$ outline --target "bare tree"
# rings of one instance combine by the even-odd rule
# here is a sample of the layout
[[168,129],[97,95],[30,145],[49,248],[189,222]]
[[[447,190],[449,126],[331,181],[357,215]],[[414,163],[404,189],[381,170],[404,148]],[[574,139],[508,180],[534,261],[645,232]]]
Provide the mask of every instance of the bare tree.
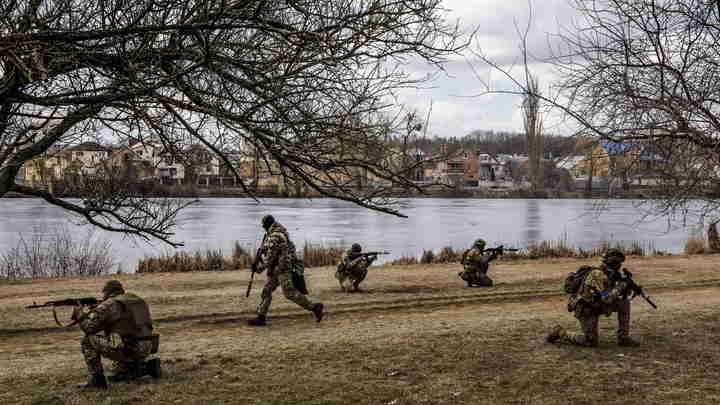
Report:
[[541,112],[541,99],[539,96],[540,92],[538,79],[529,72],[526,64],[526,81],[528,90],[525,94],[522,106],[524,127],[527,146],[529,177],[533,193],[539,191],[544,187],[543,165],[542,163],[544,141],[542,132],[543,130],[543,124]]
[[[539,97],[565,113],[577,126],[578,132],[592,135],[598,139],[637,145],[640,151],[635,157],[639,160],[626,166],[651,171],[656,175],[657,187],[652,199],[645,202],[653,213],[671,217],[715,220],[718,215],[720,190],[716,186],[720,179],[720,100],[720,3],[708,0],[572,0],[581,17],[555,37],[552,55],[547,61],[557,68],[559,79],[555,84],[556,93]],[[508,69],[485,58],[522,90],[508,90],[507,93],[524,94],[528,87]]]
[[[152,208],[152,200],[139,210],[145,214],[138,222],[136,206],[106,204],[107,199],[83,194],[86,205],[72,203],[44,190],[16,184],[14,180],[22,165],[62,145],[72,144],[90,135],[119,140],[126,137],[161,142],[168,153],[179,153],[190,144],[200,143],[217,155],[223,164],[233,167],[224,152],[229,145],[250,147],[284,177],[297,181],[325,196],[351,201],[361,206],[399,215],[383,192],[356,188],[352,174],[360,169],[397,184],[410,185],[409,181],[384,160],[357,153],[366,150],[382,150],[387,137],[385,111],[392,107],[390,95],[397,88],[418,83],[401,68],[412,57],[440,67],[446,57],[465,47],[457,26],[444,22],[439,0],[201,0],[63,0],[0,0],[0,197],[9,191],[40,197],[77,214],[90,223],[108,230],[129,233],[145,238],[156,238],[174,245],[172,228],[179,206]],[[246,186],[235,169],[240,186]]]

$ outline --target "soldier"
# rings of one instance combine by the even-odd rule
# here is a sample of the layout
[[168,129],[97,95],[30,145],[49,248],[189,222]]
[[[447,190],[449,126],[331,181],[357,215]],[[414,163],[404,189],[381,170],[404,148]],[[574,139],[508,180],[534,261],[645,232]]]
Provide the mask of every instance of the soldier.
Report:
[[110,359],[115,363],[115,375],[108,377],[110,381],[128,380],[148,375],[158,379],[161,374],[160,359],[144,360],[157,351],[158,336],[152,334],[152,321],[148,306],[143,299],[132,293],[126,293],[121,283],[117,280],[109,280],[103,287],[103,301],[87,312],[77,305],[71,318],[77,322],[85,334],[81,344],[81,348],[89,374],[89,382],[79,387],[83,389],[107,388],[107,381],[104,374],[101,356]]
[[318,323],[322,320],[324,313],[324,307],[322,303],[313,303],[294,286],[291,272],[293,263],[297,260],[294,243],[290,240],[287,230],[270,215],[265,215],[261,221],[262,225],[266,232],[260,251],[263,256],[262,264],[258,270],[258,274],[265,269],[268,270],[266,283],[261,294],[261,301],[257,309],[257,317],[247,321],[250,326],[266,326],[266,317],[270,307],[274,290],[280,285],[285,297],[300,306],[313,313]]
[[617,249],[610,249],[603,255],[602,264],[598,267],[593,267],[584,277],[577,293],[570,297],[568,309],[573,311],[581,326],[581,333],[573,333],[567,331],[558,324],[545,339],[549,343],[565,343],[583,346],[594,347],[599,343],[598,323],[600,314],[609,316],[616,311],[618,315],[618,327],[617,334],[618,344],[622,346],[638,346],[638,342],[629,337],[630,315],[630,301],[626,294],[628,286],[620,277],[620,268],[625,259],[624,253]]
[[[339,282],[341,290],[350,292],[359,291],[359,285],[365,278],[368,272],[368,268],[377,257],[377,254],[368,256],[362,254],[362,246],[355,242],[343,255],[342,260],[338,263],[335,275]],[[344,282],[349,279],[352,285],[352,291],[349,285],[346,290]]]
[[494,251],[489,255],[485,255],[485,241],[482,239],[477,239],[472,246],[472,247],[464,252],[461,262],[464,266],[464,271],[459,273],[460,278],[467,282],[468,287],[478,286],[479,287],[489,287],[493,286],[493,281],[487,274],[489,263],[497,258],[498,252]]

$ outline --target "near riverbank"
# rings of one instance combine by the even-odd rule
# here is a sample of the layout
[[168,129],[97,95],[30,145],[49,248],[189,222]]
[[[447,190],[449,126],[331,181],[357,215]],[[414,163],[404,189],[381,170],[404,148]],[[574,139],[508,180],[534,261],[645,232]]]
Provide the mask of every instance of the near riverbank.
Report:
[[[626,263],[660,308],[655,310],[638,298],[633,303],[632,334],[644,343],[640,348],[619,348],[614,341],[615,319],[601,319],[601,345],[597,350],[544,344],[546,329],[557,323],[576,329],[576,320],[566,312],[561,283],[567,273],[584,264],[597,263],[597,259],[522,261],[492,264],[490,273],[498,285],[487,289],[470,289],[456,276],[461,266],[450,264],[372,267],[360,294],[343,294],[338,289],[333,267],[314,268],[306,274],[312,298],[324,301],[329,315],[318,325],[310,315],[287,301],[278,290],[274,297],[270,326],[256,330],[243,323],[252,316],[265,277],[257,277],[249,300],[243,297],[250,276],[248,271],[140,274],[79,278],[25,280],[0,283],[0,381],[6,389],[0,395],[3,404],[145,404],[149,403],[216,404],[496,404],[500,403],[591,404],[601,397],[605,403],[718,403],[720,395],[716,382],[720,374],[720,353],[715,337],[720,333],[718,255],[689,256],[630,257]],[[143,380],[135,384],[114,384],[108,393],[76,393],[70,386],[86,378],[79,346],[80,330],[55,328],[50,311],[23,309],[33,302],[73,296],[97,296],[105,280],[116,276],[132,291],[149,300],[158,332],[162,336],[160,353],[166,374],[162,380]]]

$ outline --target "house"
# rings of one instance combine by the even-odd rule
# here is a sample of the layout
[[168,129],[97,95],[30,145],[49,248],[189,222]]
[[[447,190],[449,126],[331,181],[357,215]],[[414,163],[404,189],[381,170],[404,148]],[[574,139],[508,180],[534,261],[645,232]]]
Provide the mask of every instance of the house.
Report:
[[109,157],[110,153],[109,149],[94,142],[86,142],[63,149],[50,151],[42,156],[36,158],[29,161],[24,164],[24,178],[28,185],[36,185],[40,184],[47,185],[52,182],[63,181],[69,176],[94,174],[97,169],[97,165]]

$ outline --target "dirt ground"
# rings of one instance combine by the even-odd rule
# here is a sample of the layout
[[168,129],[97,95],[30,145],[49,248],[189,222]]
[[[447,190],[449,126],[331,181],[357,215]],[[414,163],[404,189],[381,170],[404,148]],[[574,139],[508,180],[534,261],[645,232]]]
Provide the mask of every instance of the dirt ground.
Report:
[[250,328],[244,322],[253,315],[265,277],[257,276],[250,298],[245,298],[249,272],[187,273],[116,276],[131,291],[148,299],[160,336],[164,378],[113,384],[108,392],[77,392],[73,387],[87,377],[79,348],[81,330],[56,328],[49,309],[25,310],[27,304],[68,297],[97,296],[107,277],[0,282],[0,404],[367,404],[390,405],[419,404],[709,404],[720,403],[719,295],[720,281],[719,255],[639,258],[630,257],[626,264],[659,307],[656,311],[638,297],[633,301],[631,334],[644,344],[636,348],[618,347],[614,339],[616,317],[601,319],[601,345],[594,349],[544,344],[543,337],[555,323],[575,330],[577,321],[565,310],[566,300],[561,290],[565,274],[590,261],[566,260],[492,264],[490,274],[498,285],[489,289],[467,288],[457,276],[460,265],[373,266],[360,294],[340,293],[331,268],[309,269],[307,277],[312,299],[323,301],[329,314],[318,324],[311,315],[287,301],[276,291],[268,327]]

